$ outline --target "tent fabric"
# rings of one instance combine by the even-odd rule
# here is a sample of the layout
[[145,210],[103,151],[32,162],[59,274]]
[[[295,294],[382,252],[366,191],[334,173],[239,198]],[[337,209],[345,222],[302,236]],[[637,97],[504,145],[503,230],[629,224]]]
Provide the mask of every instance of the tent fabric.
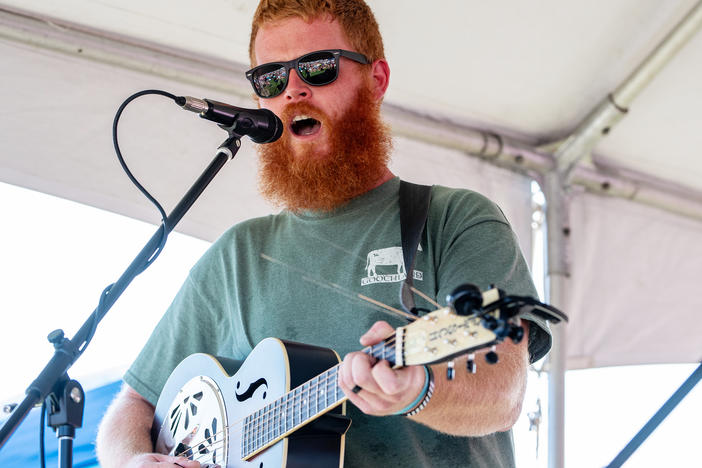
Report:
[[[98,467],[95,451],[95,441],[98,425],[109,405],[121,388],[121,381],[106,384],[86,391],[83,425],[76,430],[76,437],[73,444],[73,466],[77,468],[87,468]],[[25,468],[29,466],[39,466],[39,436],[40,408],[34,408],[0,451],[0,465],[4,468]],[[58,466],[58,442],[51,429],[47,427],[45,431],[45,454],[46,466]],[[4,420],[0,420],[0,425],[4,424]]]
[[670,214],[654,208],[629,203],[623,200],[582,193],[573,197],[571,211],[571,271],[570,286],[571,302],[565,309],[571,314],[567,330],[567,345],[568,365],[569,369],[648,363],[692,363],[702,361],[702,323],[699,319],[702,301],[699,289],[702,276],[702,223]]
[[[131,94],[142,89],[162,89],[178,95],[204,96],[236,105],[254,107],[253,101],[234,96],[222,96],[219,92],[137,72],[0,40],[0,53],[9,65],[5,78],[11,87],[27,93],[33,104],[22,109],[22,119],[3,119],[3,133],[26,145],[15,145],[0,154],[0,180],[46,192],[151,222],[157,222],[156,212],[131,184],[117,163],[111,143],[112,119],[120,103]],[[216,148],[227,135],[213,124],[181,110],[166,98],[159,96],[145,96],[134,101],[124,110],[118,133],[122,152],[133,173],[167,209],[172,208],[214,155]],[[514,226],[525,252],[530,252],[530,196],[529,179],[453,150],[449,150],[406,139],[396,139],[392,168],[401,177],[420,183],[433,183],[476,190],[497,201]],[[277,211],[259,196],[256,186],[256,156],[253,144],[246,137],[236,158],[227,164],[184,219],[177,230],[211,241],[236,222]]]
[[[143,220],[158,222],[155,211],[128,182],[114,159],[110,139],[111,118],[120,102],[134,91],[158,87],[178,94],[212,98],[248,108],[256,105],[244,95],[226,95],[205,86],[163,77],[164,50],[176,50],[171,59],[178,66],[189,57],[210,51],[233,68],[245,64],[248,27],[254,3],[246,1],[212,0],[206,8],[176,1],[172,10],[134,0],[96,3],[82,0],[46,4],[40,0],[5,0],[6,4],[59,18],[55,22],[0,12],[0,53],[3,58],[3,88],[7,112],[0,113],[0,129],[4,151],[0,153],[0,180],[59,196]],[[613,7],[610,3],[570,5],[550,0],[516,8],[477,2],[450,2],[421,10],[411,7],[398,9],[392,2],[371,1],[387,40],[387,55],[394,71],[388,101],[442,121],[479,124],[545,149],[566,135],[645,58],[665,34],[698,2],[691,0],[664,2],[626,0]],[[684,354],[685,363],[695,358],[689,351],[699,335],[685,312],[696,309],[700,301],[679,285],[690,285],[699,241],[695,226],[674,231],[672,226],[689,224],[685,220],[627,202],[582,195],[573,206],[572,301],[562,308],[574,318],[568,327],[570,367],[674,361]],[[631,169],[643,169],[675,183],[699,189],[699,123],[700,49],[702,38],[699,34],[673,59],[608,136],[596,146],[593,161],[611,160]],[[225,136],[217,127],[177,108],[162,97],[140,98],[126,110],[120,126],[120,143],[131,168],[168,211],[203,169]],[[528,256],[530,232],[529,180],[456,152],[398,137],[392,169],[408,181],[468,187],[496,200],[509,217]],[[256,194],[255,152],[246,140],[240,153],[222,171],[178,227],[180,231],[211,241],[237,221],[275,211]],[[416,67],[416,59],[423,54],[432,57],[432,65],[451,61],[465,81],[459,92],[449,92],[437,83],[433,67]],[[121,57],[112,64],[84,59],[83,47],[99,54],[98,43]],[[682,316],[659,325],[662,314],[642,315],[649,305],[665,301],[666,309]],[[661,274],[663,263],[677,257],[691,275]],[[90,42],[61,20],[96,28],[96,40]],[[638,219],[642,212],[655,214],[650,221],[671,217],[658,233]],[[660,243],[647,235],[673,237],[664,258],[652,258]],[[52,40],[77,46],[62,53],[51,50]],[[592,314],[592,290],[602,297],[596,307],[610,313]],[[631,292],[643,298],[644,284],[649,297],[635,307]],[[210,73],[212,55],[201,64],[202,74]],[[606,323],[624,311],[635,316]],[[222,73],[218,80],[245,81]],[[214,20],[226,23],[212,35]],[[135,71],[150,66],[154,73]],[[420,25],[428,34],[415,34]],[[617,298],[628,291],[629,301]]]

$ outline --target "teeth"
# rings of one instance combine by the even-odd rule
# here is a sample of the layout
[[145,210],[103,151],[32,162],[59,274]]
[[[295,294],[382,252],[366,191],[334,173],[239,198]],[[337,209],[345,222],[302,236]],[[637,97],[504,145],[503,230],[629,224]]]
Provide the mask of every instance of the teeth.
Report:
[[294,117],[293,120],[293,122],[297,122],[302,120],[311,119],[311,117],[303,114],[304,115],[299,115]]

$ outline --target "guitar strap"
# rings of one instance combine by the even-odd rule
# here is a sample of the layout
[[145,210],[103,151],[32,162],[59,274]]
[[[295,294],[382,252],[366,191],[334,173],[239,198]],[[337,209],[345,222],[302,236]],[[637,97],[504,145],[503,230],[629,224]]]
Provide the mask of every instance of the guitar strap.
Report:
[[418,311],[415,305],[413,293],[411,289],[413,285],[414,263],[417,251],[426,223],[431,196],[431,186],[416,184],[400,180],[399,197],[402,247],[406,278],[401,287],[400,294],[400,303],[406,311],[418,315]]

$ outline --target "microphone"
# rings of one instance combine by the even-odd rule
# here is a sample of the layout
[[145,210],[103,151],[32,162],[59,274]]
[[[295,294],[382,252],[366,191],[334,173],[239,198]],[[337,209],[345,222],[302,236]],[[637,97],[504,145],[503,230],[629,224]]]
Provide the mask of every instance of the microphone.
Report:
[[200,99],[189,96],[181,96],[176,98],[176,103],[184,109],[189,111],[198,113],[200,117],[217,123],[222,127],[226,129],[230,128],[239,134],[249,136],[252,141],[259,144],[270,143],[277,140],[282,134],[284,128],[281,120],[271,111],[267,109],[246,109],[207,99]]

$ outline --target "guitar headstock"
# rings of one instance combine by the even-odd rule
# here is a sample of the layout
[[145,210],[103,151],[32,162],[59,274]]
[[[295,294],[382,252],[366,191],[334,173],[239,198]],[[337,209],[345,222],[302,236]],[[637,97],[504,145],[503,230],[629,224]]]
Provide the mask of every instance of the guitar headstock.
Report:
[[[451,305],[426,314],[406,326],[398,328],[396,332],[396,367],[436,363],[450,360],[457,356],[495,345],[509,335],[516,343],[523,337],[523,330],[516,316],[505,317],[498,308],[491,307],[490,311],[477,314],[458,315],[455,308]],[[501,296],[499,289],[493,288],[482,293],[482,309],[500,300]]]

